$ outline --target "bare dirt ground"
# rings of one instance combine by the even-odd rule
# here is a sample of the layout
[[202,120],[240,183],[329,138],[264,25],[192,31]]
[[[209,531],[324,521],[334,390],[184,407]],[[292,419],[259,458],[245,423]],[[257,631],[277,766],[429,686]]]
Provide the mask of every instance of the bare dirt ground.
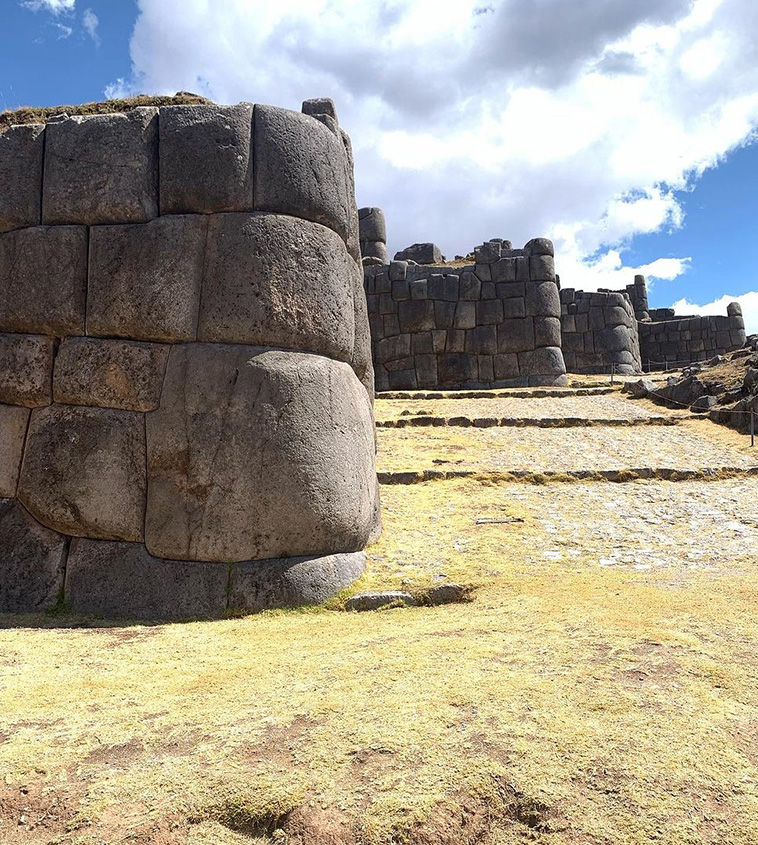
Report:
[[[369,552],[369,571],[353,589],[404,588],[455,581],[475,587],[472,603],[353,614],[340,611],[345,595],[322,608],[184,625],[117,625],[63,616],[0,616],[0,843],[205,845],[230,843],[504,845],[533,841],[558,845],[635,845],[639,843],[754,843],[758,819],[758,479],[524,484],[466,478],[383,487],[384,536]],[[583,467],[647,453],[685,465],[753,460],[744,438],[705,421],[665,428],[509,429],[402,429],[414,438],[389,441],[380,431],[380,464],[401,453],[404,467],[422,468],[433,454],[463,456],[471,465],[520,462],[534,467],[565,459],[553,434],[568,435],[572,464]],[[447,436],[428,446],[431,433]],[[513,434],[507,442],[487,436]]]

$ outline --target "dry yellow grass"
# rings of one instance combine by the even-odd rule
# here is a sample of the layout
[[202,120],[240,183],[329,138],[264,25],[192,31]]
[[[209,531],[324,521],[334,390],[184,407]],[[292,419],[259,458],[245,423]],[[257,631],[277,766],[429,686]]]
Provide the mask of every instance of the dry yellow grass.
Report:
[[[526,837],[551,844],[752,843],[758,826],[758,587],[756,479],[730,481],[531,486],[462,480],[383,488],[385,535],[370,551],[370,567],[358,588],[426,586],[442,575],[477,588],[473,603],[356,615],[322,609],[186,625],[76,627],[76,619],[0,617],[0,841],[11,843],[231,843],[280,841],[322,843],[519,843]],[[289,833],[273,829],[291,811]]]

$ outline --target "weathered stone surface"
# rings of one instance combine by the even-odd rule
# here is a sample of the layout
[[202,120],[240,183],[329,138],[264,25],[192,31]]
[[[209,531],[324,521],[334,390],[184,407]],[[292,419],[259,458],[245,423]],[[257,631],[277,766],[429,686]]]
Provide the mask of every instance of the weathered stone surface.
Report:
[[181,620],[222,616],[226,612],[229,569],[222,563],[164,560],[151,556],[141,543],[137,543],[74,539],[71,543],[65,582],[65,600],[74,612],[114,618],[160,621]]
[[145,499],[145,452],[143,416],[133,412],[94,408],[54,405],[32,412],[17,496],[34,517],[45,526],[66,534],[103,539],[142,540]]
[[550,346],[557,347],[561,347],[561,321],[556,317],[535,317],[534,322],[535,346],[540,347],[545,347]]
[[330,229],[319,224],[283,215],[265,214],[227,214],[213,216],[210,221],[203,295],[197,339],[215,342],[273,346],[319,353],[344,361],[351,361],[354,343],[353,262],[340,238]]
[[349,186],[343,144],[328,128],[304,114],[268,105],[256,105],[254,112],[254,150],[255,172],[254,201],[256,209],[299,217],[327,226],[347,241],[350,215]]
[[44,124],[39,124],[11,126],[0,135],[0,232],[39,225],[41,220],[41,205],[42,171],[44,143]]
[[439,385],[453,386],[476,381],[478,377],[478,366],[476,358],[469,354],[452,352],[440,355],[438,362]]
[[398,260],[394,260],[390,262],[389,269],[389,277],[390,281],[405,280],[407,276],[408,265],[406,261]]
[[554,256],[554,247],[552,241],[546,238],[536,238],[529,241],[524,247],[524,251],[531,255],[543,255]]
[[434,243],[416,243],[395,254],[394,261],[414,261],[418,264],[433,264],[440,263],[443,259],[441,251]]
[[192,344],[172,347],[160,409],[147,416],[148,494],[145,541],[150,552],[160,557],[199,560],[239,561],[356,551],[363,549],[372,526],[376,477],[374,467],[374,436],[369,398],[348,365],[317,356],[234,346]]
[[28,514],[16,499],[0,499],[0,612],[38,612],[56,604],[62,592],[67,548],[67,538],[40,525]]
[[[398,310],[401,332],[406,333],[411,333],[434,330],[437,326],[435,315],[435,304],[429,300],[406,300],[399,303]],[[455,305],[452,303],[452,315],[455,311]],[[452,316],[450,322],[452,326]]]
[[358,210],[360,239],[363,242],[381,242],[385,244],[387,240],[386,223],[385,216],[381,208],[375,207],[367,207]]
[[555,281],[555,270],[553,257],[549,255],[532,255],[529,259],[529,267],[530,277],[532,281]]
[[87,231],[85,227],[71,226],[40,226],[0,234],[0,331],[41,333],[59,336],[84,333],[87,275]]
[[353,351],[350,363],[356,375],[366,389],[370,399],[373,403],[374,395],[374,377],[372,363],[371,339],[368,319],[366,298],[363,291],[362,273],[356,264],[352,272],[353,282],[354,325],[355,326]]
[[168,353],[167,345],[79,337],[65,339],[61,345],[56,360],[53,386],[54,400],[60,403],[139,411],[151,411],[158,407]]
[[534,335],[533,320],[529,318],[504,320],[497,328],[498,346],[498,352],[505,353],[519,352],[534,349]]
[[0,402],[29,407],[37,407],[49,404],[52,400],[52,376],[54,339],[50,336],[42,335],[4,334],[0,335]]
[[381,264],[390,264],[389,256],[386,245],[384,243],[377,241],[363,242],[362,240],[361,245],[362,254],[363,258],[375,258],[379,260]]
[[320,604],[348,586],[362,574],[365,568],[366,558],[364,551],[318,557],[300,557],[239,563],[232,567],[229,595],[229,610],[235,612],[253,613],[272,608],[285,607],[295,607]]
[[322,98],[313,98],[303,101],[301,108],[302,113],[313,116],[318,115],[326,115],[332,118],[333,120],[338,121],[336,109],[334,102],[331,98],[320,97]]
[[469,599],[470,590],[462,585],[450,582],[434,586],[428,590],[426,596],[429,603],[434,606],[452,603],[463,602]]
[[354,158],[350,136],[344,130],[340,129],[338,134],[343,146],[344,156],[344,163],[346,174],[348,214],[346,244],[348,252],[356,262],[360,262],[361,256],[359,237],[359,225],[358,212],[355,193]]
[[98,336],[125,337],[150,341],[182,341],[195,340],[208,218],[201,215],[168,215],[143,225],[99,226],[91,228],[87,334]]
[[[12,497],[16,495],[18,479],[21,464],[28,421],[30,411],[26,408],[7,405],[0,405],[0,497]],[[0,543],[0,558],[2,555],[2,547]]]
[[[560,317],[561,309],[558,288],[554,282],[546,281],[526,285],[526,313],[536,316],[545,316]],[[602,309],[600,311],[602,318]]]
[[556,376],[565,375],[565,366],[560,348],[554,347],[543,347],[530,352],[525,352],[519,356],[521,372],[522,375],[535,376]]
[[158,215],[158,108],[140,107],[125,113],[79,116],[48,124],[45,131],[44,175],[42,201],[42,222],[52,224],[79,223],[83,224],[132,223],[148,221]]
[[383,591],[379,592],[366,592],[357,594],[349,598],[345,603],[345,609],[349,611],[356,611],[360,612],[376,610],[384,607],[413,606],[417,605],[416,599],[409,593],[401,591]]
[[727,315],[731,317],[734,316],[742,316],[742,309],[740,303],[736,302],[732,302],[727,305]]
[[160,195],[161,214],[248,211],[253,210],[253,187],[252,132],[253,106],[247,102],[232,106],[204,105],[180,105],[161,108],[159,121]]

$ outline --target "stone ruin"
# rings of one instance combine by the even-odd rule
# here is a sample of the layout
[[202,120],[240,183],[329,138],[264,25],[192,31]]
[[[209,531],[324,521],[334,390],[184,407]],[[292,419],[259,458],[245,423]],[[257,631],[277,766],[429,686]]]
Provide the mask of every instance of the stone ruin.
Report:
[[560,301],[554,266],[553,245],[549,240],[539,238],[528,242],[523,249],[513,249],[509,241],[495,240],[476,248],[474,264],[453,267],[396,260],[384,265],[366,264],[364,271],[377,390],[449,387],[566,385],[566,371],[561,350]]
[[362,219],[381,220],[381,229],[367,226],[366,233],[382,232],[381,251],[361,234],[361,242],[377,390],[510,387],[566,384],[566,371],[578,374],[616,373],[626,375],[703,361],[743,346],[747,338],[739,303],[730,303],[727,316],[677,317],[671,309],[649,309],[645,277],[639,276],[622,291],[584,292],[562,287],[555,271],[552,242],[543,238],[532,239],[522,250],[513,250],[510,242],[497,237],[475,248],[472,263],[446,264],[438,248],[432,243],[415,244],[396,254],[392,263],[386,256],[386,225],[380,208],[361,209]]
[[364,545],[379,532],[378,492],[374,461],[373,380],[350,145],[329,99],[304,102],[303,114],[267,105],[141,107],[119,114],[62,117],[40,125],[13,126],[0,136],[0,611],[38,611],[62,603],[73,611],[110,617],[184,619],[319,602],[348,585],[364,570]]

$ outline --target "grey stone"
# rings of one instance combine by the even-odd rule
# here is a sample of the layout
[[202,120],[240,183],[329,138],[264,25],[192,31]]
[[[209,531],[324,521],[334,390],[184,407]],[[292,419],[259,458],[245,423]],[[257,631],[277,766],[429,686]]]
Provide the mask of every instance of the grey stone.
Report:
[[527,351],[518,356],[522,375],[533,376],[564,376],[566,371],[561,350],[557,347],[543,347],[531,351]]
[[411,335],[406,333],[395,336],[382,339],[376,343],[375,354],[376,360],[382,363],[392,360],[398,359],[410,356],[411,352]]
[[360,268],[356,265],[353,274],[354,333],[354,340],[352,357],[350,363],[356,375],[366,390],[372,403],[374,398],[374,378],[372,362],[371,340],[367,310],[366,298],[363,292],[363,280]]
[[438,382],[437,357],[433,354],[421,354],[415,356],[415,364],[417,383],[419,387],[436,387]]
[[42,226],[8,232],[0,236],[0,331],[48,334],[58,336],[84,333],[87,277],[87,231],[85,227],[65,226],[48,227]]
[[533,281],[554,281],[555,277],[554,258],[549,255],[532,255],[529,259],[529,267],[530,279]]
[[365,569],[366,557],[364,551],[318,557],[301,557],[239,563],[232,567],[229,595],[229,610],[236,613],[253,613],[273,608],[306,606],[320,604],[347,587],[361,575]]
[[547,281],[528,284],[526,288],[526,310],[528,314],[535,316],[546,316],[559,318],[561,312],[560,305],[559,292],[557,287],[554,282]]
[[472,272],[466,271],[461,274],[460,278],[459,287],[460,299],[475,301],[479,300],[481,293],[481,280]]
[[67,539],[58,533],[49,530],[38,524],[25,510],[16,499],[0,499],[0,604],[0,612],[39,612],[55,605],[62,593],[67,549]]
[[389,385],[392,390],[405,390],[416,389],[418,385],[415,369],[389,372]]
[[503,303],[498,299],[487,300],[476,303],[476,321],[478,326],[489,326],[499,324],[503,319]]
[[396,260],[390,261],[389,270],[389,278],[391,281],[404,280],[407,275],[408,265],[406,261]]
[[253,115],[252,104],[242,103],[234,106],[204,105],[179,105],[160,108],[159,134],[160,214],[248,211],[253,210],[253,169],[251,136]]
[[494,371],[495,378],[498,380],[505,380],[519,378],[520,372],[517,353],[504,353],[502,354],[497,354],[493,357]]
[[56,359],[53,388],[55,402],[73,405],[81,405],[139,411],[151,411],[158,407],[168,353],[168,345],[80,337],[63,339]]
[[526,317],[525,298],[510,298],[508,299],[502,299],[501,304],[503,319],[507,320]]
[[409,593],[401,591],[389,591],[367,592],[357,594],[349,598],[345,603],[345,610],[359,612],[377,610],[384,607],[411,606],[417,605],[415,598]]
[[497,327],[498,345],[497,351],[501,353],[518,352],[534,349],[534,335],[533,320],[529,318],[505,320]]
[[47,125],[45,132],[44,174],[42,198],[42,222],[52,224],[78,223],[92,225],[96,224],[144,222],[158,216],[158,108],[140,107],[125,113],[79,116],[73,116],[64,121]]
[[485,325],[479,325],[475,328],[471,329],[466,332],[466,340],[465,351],[480,355],[493,355],[498,352],[497,331],[495,326]]
[[381,208],[375,207],[366,207],[358,210],[359,220],[359,237],[361,241],[386,243],[387,237],[385,216]]
[[288,216],[271,214],[223,214],[210,217],[202,297],[197,338],[204,341],[280,347],[317,353],[345,361],[351,358],[354,340],[354,313],[351,259],[338,235],[325,226]]
[[475,274],[479,280],[483,283],[488,283],[492,281],[491,268],[489,264],[485,264],[477,263],[475,266]]
[[338,134],[343,146],[345,172],[346,172],[348,214],[347,223],[347,231],[346,244],[348,252],[356,262],[360,262],[361,254],[359,240],[359,225],[358,212],[355,193],[354,159],[350,137],[345,131],[340,129]]
[[148,493],[146,520],[146,545],[151,554],[172,559],[238,561],[358,551],[364,547],[373,525],[376,476],[374,466],[374,432],[370,401],[349,366],[320,356],[236,346],[189,344],[171,348],[160,410],[147,415]]
[[338,121],[336,109],[334,102],[331,98],[322,97],[320,98],[313,98],[303,101],[301,109],[302,113],[313,116],[320,115],[327,115],[336,121]]
[[0,497],[15,497],[17,489],[18,477],[22,459],[27,428],[30,411],[26,408],[7,405],[0,405]]
[[489,242],[475,248],[474,253],[476,264],[492,264],[500,260],[501,252],[501,245],[498,243]]
[[466,353],[447,353],[439,356],[438,362],[439,384],[445,386],[455,386],[476,381],[478,377],[478,367],[476,357]]
[[412,348],[412,352],[414,356],[432,354],[434,350],[433,347],[432,332],[417,333],[413,335],[411,344]]
[[477,314],[476,307],[482,303],[461,300],[457,303],[454,322],[454,327],[458,329],[473,329],[477,324]]
[[221,563],[166,560],[151,556],[141,543],[102,541],[86,539],[74,539],[71,544],[65,580],[65,597],[67,605],[75,612],[105,617],[149,621],[174,621],[223,616],[226,610],[229,567]]
[[428,294],[429,298],[442,300],[450,302],[458,302],[459,296],[459,276],[448,274],[444,275],[440,274],[431,274],[428,280]]
[[434,308],[434,316],[436,328],[452,328],[454,324],[457,303],[446,301],[436,300],[433,302]]
[[731,317],[732,316],[742,316],[742,310],[741,305],[737,302],[732,302],[727,305],[727,315]]
[[420,279],[410,282],[410,296],[412,299],[421,300],[428,298],[428,283],[426,279]]
[[436,329],[435,316],[435,303],[429,300],[408,300],[399,303],[398,310],[401,331],[405,333],[411,333]]
[[710,395],[703,395],[695,400],[691,407],[693,411],[704,412],[708,411],[718,403],[717,397]]
[[345,148],[329,129],[304,114],[268,105],[256,105],[254,111],[254,202],[256,210],[295,216],[329,227],[347,241],[349,232],[351,211],[350,188]]
[[44,124],[30,124],[12,126],[0,134],[0,232],[39,225],[41,221],[41,205],[42,173],[44,142]]
[[436,264],[442,262],[443,258],[441,251],[435,244],[427,242],[428,243],[416,243],[395,254],[394,261],[414,261],[418,264]]
[[531,240],[525,245],[524,250],[531,255],[541,255],[554,256],[554,248],[551,240],[544,238],[536,238]]
[[99,539],[142,540],[145,499],[145,447],[143,418],[141,414],[117,410],[54,405],[32,411],[17,496],[39,523],[62,533]]
[[[394,281],[392,284],[392,298],[397,301],[407,300],[411,298],[410,287],[410,283],[407,281]],[[417,285],[417,282],[412,283]]]
[[540,347],[561,347],[561,321],[556,317],[534,317],[535,346]]
[[373,256],[364,256],[361,260],[363,267],[377,267],[382,266],[386,263],[381,258]]
[[46,335],[0,334],[0,402],[29,407],[37,407],[49,404],[52,400],[52,372],[54,339]]
[[515,259],[511,258],[502,258],[491,266],[492,281],[497,283],[514,282],[516,281],[515,271],[516,267]]
[[144,225],[122,225],[92,227],[90,235],[90,256],[87,334],[97,336],[126,337],[138,340],[171,342],[195,340],[208,218],[201,215],[168,215]]
[[366,242],[361,241],[360,244],[362,256],[364,258],[376,258],[382,265],[390,263],[389,257],[386,246],[384,243],[376,241]]
[[463,352],[465,350],[466,336],[466,331],[464,330],[452,329],[447,332],[445,347],[445,351],[451,353]]

